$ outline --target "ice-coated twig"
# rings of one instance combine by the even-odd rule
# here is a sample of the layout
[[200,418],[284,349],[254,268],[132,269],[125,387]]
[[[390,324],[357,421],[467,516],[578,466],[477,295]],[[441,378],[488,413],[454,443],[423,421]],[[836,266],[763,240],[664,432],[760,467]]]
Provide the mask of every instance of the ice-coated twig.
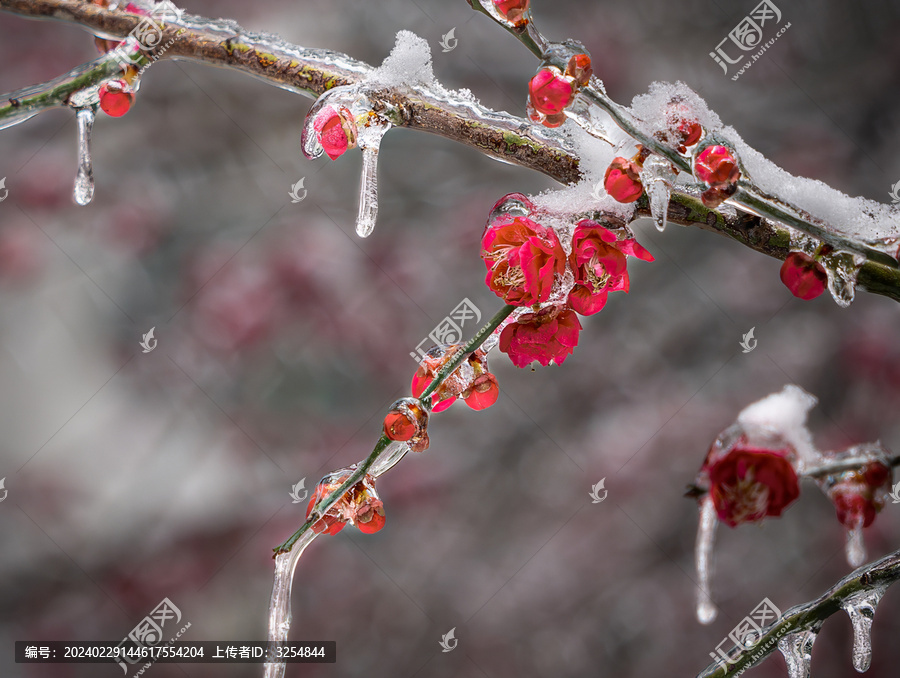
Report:
[[[335,87],[360,82],[372,72],[372,67],[338,52],[321,49],[307,49],[290,44],[270,34],[251,34],[232,21],[215,21],[185,14],[179,18],[167,16],[161,44],[171,44],[160,58],[187,59],[246,72],[282,88],[316,97]],[[473,100],[462,105],[439,97],[429,100],[419,91],[387,90],[382,96],[400,112],[393,124],[437,134],[469,146],[489,156],[541,172],[567,185],[582,180],[578,154],[567,146],[562,135],[506,113],[491,111]],[[679,186],[672,193],[666,221],[721,233],[760,253],[782,260],[791,252],[791,230],[775,220],[731,208],[709,209],[700,202],[698,186]],[[0,0],[0,10],[34,18],[48,18],[75,23],[104,38],[123,39],[139,24],[140,16],[75,0]],[[14,100],[0,105],[0,128],[14,124],[41,111],[64,104],[71,92],[109,77],[116,65],[102,57],[51,83],[0,97],[0,101]],[[877,257],[867,259],[857,273],[856,287],[900,301],[900,270]],[[628,120],[626,109],[609,104],[611,117],[636,140],[646,136]],[[547,47],[534,37],[535,31],[507,28],[538,55]],[[684,170],[685,159],[645,137],[648,147],[659,152]],[[30,91],[38,93],[25,111],[14,95]],[[647,200],[643,198],[636,204],[635,218],[652,216]],[[582,90],[605,98],[601,83],[594,77],[589,88]],[[73,84],[58,82],[74,74],[85,79]],[[469,4],[486,13],[476,0]]]
[[[779,222],[828,243],[837,249],[855,252],[893,269],[900,268],[895,241],[891,254],[873,247],[871,243],[851,237],[839,230],[840,224],[829,224],[807,213],[787,200],[767,193],[754,185],[751,178],[741,180],[737,192],[729,198],[728,203],[744,211]],[[690,161],[672,147],[660,142],[633,113],[609,98],[599,78],[592,77],[587,86],[582,88],[576,97],[589,102],[603,111],[630,137],[656,155],[666,159],[679,170],[691,176],[692,172]],[[495,11],[490,0],[467,0],[472,8],[488,16],[522,42],[543,64],[555,66],[564,71],[571,51],[562,48],[564,43],[553,43],[544,38],[529,15],[527,24],[513,25]],[[898,213],[894,235],[900,236],[900,213]],[[607,141],[602,135],[596,135],[598,139]],[[663,220],[656,217],[658,225]]]
[[[349,489],[374,467],[378,470],[378,476],[399,461],[397,449],[386,436],[382,434],[370,455],[359,463],[353,473],[335,490],[320,501],[310,514],[306,522],[286,541],[274,549],[277,555],[291,550],[296,542],[308,532],[313,524],[328,512],[331,507],[347,493]],[[506,305],[497,312],[463,347],[454,357],[445,364],[419,398],[425,408],[430,408],[430,396],[463,361],[486,341],[507,319],[517,307]]]
[[[900,578],[900,550],[856,570],[842,579],[818,598],[810,602],[790,608],[777,620],[763,630],[760,637],[750,649],[735,645],[727,654],[729,662],[714,662],[698,674],[697,678],[725,678],[757,664],[774,651],[780,640],[796,634],[818,630],[824,620],[842,609],[846,609],[852,620],[856,615],[860,621],[854,623],[854,664],[858,670],[865,670],[871,657],[871,649],[868,633],[875,606],[887,588]],[[799,640],[795,645],[801,650],[810,650]]]

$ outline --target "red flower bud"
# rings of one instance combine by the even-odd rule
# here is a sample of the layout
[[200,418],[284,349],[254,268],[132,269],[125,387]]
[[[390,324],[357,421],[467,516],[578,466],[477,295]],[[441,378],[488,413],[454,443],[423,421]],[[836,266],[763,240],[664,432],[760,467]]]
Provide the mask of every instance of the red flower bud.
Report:
[[719,145],[712,145],[703,149],[695,159],[694,164],[694,174],[700,180],[713,187],[718,187],[736,184],[741,175],[735,159],[727,147]]
[[386,521],[382,501],[375,499],[369,499],[362,504],[356,513],[355,519],[357,528],[362,532],[368,534],[374,533],[380,531],[384,526]]
[[824,267],[812,257],[804,252],[794,251],[789,254],[784,261],[780,273],[781,280],[794,296],[806,300],[811,300],[821,295],[827,287],[828,279]]
[[313,124],[317,139],[330,159],[334,160],[351,148],[356,147],[356,125],[349,110],[343,107],[336,109],[330,106],[326,106],[316,114]]
[[416,424],[407,415],[400,411],[391,411],[386,415],[383,426],[385,435],[390,439],[396,441],[408,441],[414,436],[417,430]]
[[640,169],[634,162],[618,156],[612,162],[605,173],[604,184],[607,193],[619,202],[628,203],[637,201],[643,193],[643,188],[639,175]]
[[566,68],[565,74],[569,77],[573,78],[575,82],[579,87],[583,87],[587,85],[593,72],[590,56],[586,54],[578,54],[572,56],[569,61]]
[[485,373],[475,379],[471,387],[463,394],[466,404],[474,410],[482,410],[488,408],[496,402],[499,396],[499,387],[495,376],[490,373]]
[[530,101],[536,111],[546,116],[559,114],[571,103],[574,93],[573,81],[561,73],[557,67],[549,66],[541,69],[531,80],[529,84]]
[[528,9],[530,4],[529,0],[493,0],[494,5],[498,12],[510,22],[517,26],[526,22],[524,16]]
[[134,100],[134,95],[133,91],[126,81],[118,79],[103,83],[99,89],[99,100],[101,109],[110,116],[115,117],[119,117],[125,115],[129,110]]
[[575,312],[570,309],[562,309],[549,307],[532,314],[523,314],[516,322],[509,325],[501,332],[499,343],[500,350],[509,356],[515,366],[524,367],[535,361],[546,367],[551,361],[560,366],[573,351],[578,342],[579,334],[582,328]]

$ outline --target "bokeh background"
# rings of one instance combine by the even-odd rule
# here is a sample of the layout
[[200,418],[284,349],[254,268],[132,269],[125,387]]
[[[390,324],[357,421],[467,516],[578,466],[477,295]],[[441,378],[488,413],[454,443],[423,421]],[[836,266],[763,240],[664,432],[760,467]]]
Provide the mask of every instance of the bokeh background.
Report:
[[[52,111],[0,134],[0,170],[10,194],[0,205],[0,471],[9,494],[0,505],[0,674],[6,678],[99,678],[123,675],[115,665],[14,665],[13,640],[118,640],[165,597],[192,623],[183,640],[263,640],[272,576],[271,550],[301,524],[306,503],[292,504],[291,487],[367,456],[388,404],[405,393],[416,365],[408,353],[465,296],[489,316],[501,305],[484,285],[478,240],[490,205],[507,191],[540,192],[554,182],[440,138],[400,129],[386,136],[380,160],[381,209],[374,236],[360,241],[353,232],[360,156],[306,161],[299,149],[300,126],[311,101],[240,74],[184,62],[160,62],[147,71],[136,104],[124,119],[99,117],[94,131],[95,199],[87,208],[70,202],[75,168],[75,121],[70,111]],[[579,348],[563,367],[518,371],[500,354],[491,360],[504,392],[495,407],[477,414],[460,404],[432,421],[430,450],[406,459],[378,482],[388,523],[376,536],[349,529],[313,543],[296,570],[292,639],[337,640],[337,665],[290,665],[286,676],[459,677],[692,676],[710,662],[709,653],[764,596],[783,609],[813,598],[850,570],[843,556],[843,534],[829,502],[812,483],[782,519],[720,532],[714,592],[721,616],[706,628],[693,617],[696,504],[681,497],[714,437],[750,402],[793,382],[821,398],[810,423],[822,449],[877,439],[900,452],[900,308],[890,300],[864,293],[845,311],[827,298],[796,301],[778,280],[779,263],[713,234],[671,226],[663,235],[643,221],[635,229],[656,263],[632,262],[632,293],[614,295],[603,313],[585,320]],[[648,0],[638,3],[533,0],[534,17],[549,38],[581,38],[614,99],[626,104],[655,80],[684,80],[752,145],[793,173],[816,177],[848,193],[885,201],[900,176],[900,3],[885,0],[777,1],[791,28],[744,76],[731,82],[707,54],[756,3]],[[250,30],[272,30],[300,45],[332,48],[377,65],[388,54],[398,29],[410,29],[430,41],[440,82],[470,89],[487,105],[523,115],[526,83],[537,64],[519,44],[460,0],[316,0],[255,2],[184,0],[189,13],[233,18]],[[47,80],[95,56],[91,37],[76,27],[0,14],[0,92]],[[900,589],[888,591],[875,619],[873,677],[894,676],[900,663]],[[826,622],[813,654],[813,676],[851,676],[851,627],[843,615]],[[143,675],[188,678],[261,676],[261,665],[156,664]],[[900,507],[889,504],[865,535],[873,559],[900,546]],[[775,655],[750,675],[784,676],[784,661]],[[608,500],[592,506],[588,491],[605,477]],[[303,176],[309,196],[293,205],[287,191]],[[443,654],[437,641],[455,626],[459,647]],[[145,355],[137,342],[153,326],[159,347]],[[744,355],[737,342],[753,326],[759,345]],[[437,42],[454,26],[458,47],[443,54]]]

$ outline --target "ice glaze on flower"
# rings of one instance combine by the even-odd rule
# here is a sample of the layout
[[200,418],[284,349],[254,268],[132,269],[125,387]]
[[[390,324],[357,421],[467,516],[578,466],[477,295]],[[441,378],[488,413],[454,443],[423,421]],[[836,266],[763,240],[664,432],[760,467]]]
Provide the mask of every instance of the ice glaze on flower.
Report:
[[132,89],[125,80],[117,79],[103,83],[99,89],[99,103],[100,107],[104,112],[113,117],[119,117],[125,115],[129,110],[134,100],[134,93]]
[[869,527],[875,519],[876,514],[883,506],[883,497],[890,487],[891,477],[891,470],[881,462],[870,462],[863,472],[854,471],[846,473],[825,492],[834,504],[838,520],[847,528]]
[[576,226],[572,240],[572,252],[569,258],[569,265],[574,274],[575,284],[569,294],[569,305],[577,312],[583,315],[591,315],[601,310],[607,301],[608,293],[612,291],[623,291],[627,293],[629,289],[629,281],[625,256],[634,256],[646,261],[653,261],[652,255],[632,238],[618,239],[616,234],[594,221],[582,220]]
[[577,87],[583,87],[587,85],[593,72],[591,59],[588,54],[576,54],[571,57],[566,68],[565,75],[573,79]]
[[729,149],[721,145],[711,145],[703,149],[696,157],[694,163],[694,173],[697,178],[712,187],[724,187],[736,184],[741,175],[737,162]]
[[393,403],[383,423],[383,431],[385,436],[392,441],[407,442],[412,450],[418,452],[424,451],[428,447],[429,441],[427,434],[427,428],[429,416],[428,412],[417,398],[401,398]]
[[[485,351],[477,349],[463,361],[454,371],[449,374],[431,396],[432,402],[432,412],[437,413],[446,410],[459,398],[463,398],[469,407],[478,410],[487,408],[497,400],[499,389],[496,379],[489,371]],[[463,347],[459,344],[433,346],[423,358],[411,382],[411,390],[414,397],[419,398],[441,370]]]
[[517,306],[528,306],[548,301],[557,274],[562,275],[565,270],[565,254],[554,231],[539,224],[526,217],[512,218],[501,216],[487,227],[482,240],[482,256],[488,270],[485,282],[495,293],[509,304]]
[[343,107],[335,108],[331,106],[326,106],[317,113],[313,123],[313,127],[318,141],[330,159],[334,160],[351,148],[356,147],[356,125],[349,110]]
[[575,90],[573,78],[566,76],[557,68],[553,66],[548,66],[539,70],[529,83],[529,98],[533,107],[537,112],[547,116],[559,114],[571,103]]
[[720,520],[732,527],[748,522],[758,522],[769,516],[776,517],[799,496],[799,485],[797,475],[789,458],[791,449],[776,450],[753,447],[739,443],[718,459],[707,462],[706,471],[709,479],[711,496]]
[[626,203],[637,201],[643,193],[643,186],[640,180],[640,167],[633,161],[617,156],[611,163],[605,174],[604,181],[604,186],[608,194],[619,202]]
[[[363,533],[373,533],[379,531],[385,524],[383,503],[375,491],[374,478],[367,474],[356,483],[328,510],[324,516],[313,524],[312,528],[316,533],[333,535],[339,533],[348,523],[355,524]],[[336,490],[350,477],[356,467],[355,465],[326,476],[318,483],[307,507],[306,518],[309,518],[314,508],[318,503]]]
[[582,327],[575,312],[568,308],[548,307],[534,313],[525,314],[502,330],[499,341],[499,349],[509,356],[515,366],[524,367],[535,361],[546,367],[552,362],[560,366],[572,352],[577,344]]
[[828,282],[827,274],[822,264],[815,260],[812,256],[800,251],[793,251],[785,259],[780,270],[780,276],[781,280],[794,296],[806,300],[811,300],[821,295],[826,289]]
[[524,16],[529,7],[530,0],[492,0],[497,11],[511,23],[517,26],[526,22]]

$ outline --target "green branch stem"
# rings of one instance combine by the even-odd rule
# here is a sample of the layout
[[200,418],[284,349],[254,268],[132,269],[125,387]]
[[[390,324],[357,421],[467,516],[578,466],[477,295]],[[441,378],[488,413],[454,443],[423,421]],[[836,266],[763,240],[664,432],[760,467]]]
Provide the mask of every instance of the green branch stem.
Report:
[[759,639],[750,648],[734,647],[728,652],[729,662],[715,662],[699,673],[696,678],[726,678],[757,664],[777,648],[777,641],[789,634],[816,629],[829,617],[842,609],[842,604],[855,594],[889,586],[900,579],[900,550],[859,568],[839,581],[818,598],[808,603],[789,608],[780,618],[764,629]]

